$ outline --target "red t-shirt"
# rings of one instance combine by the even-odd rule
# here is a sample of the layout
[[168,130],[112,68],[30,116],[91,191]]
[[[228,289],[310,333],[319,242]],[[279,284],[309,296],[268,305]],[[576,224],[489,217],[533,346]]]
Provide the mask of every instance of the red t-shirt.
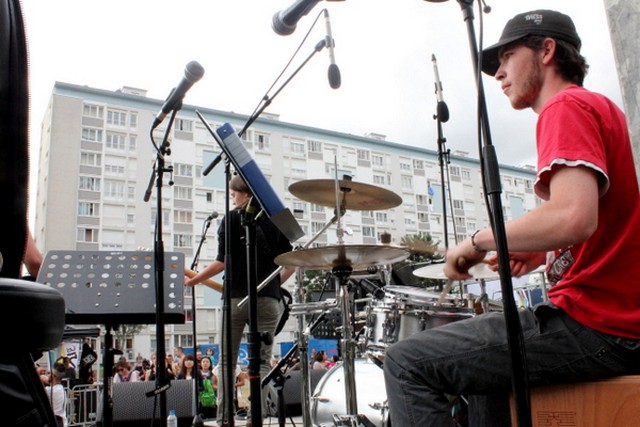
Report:
[[550,301],[563,309],[574,319],[596,330],[618,336],[640,339],[640,270],[635,263],[640,261],[640,198],[629,135],[625,116],[616,105],[605,97],[575,85],[551,98],[540,113],[537,125],[538,173],[534,191],[543,199],[549,199],[549,183],[555,167],[560,165],[591,168],[598,173],[600,193],[597,229],[587,241],[556,251],[554,262],[547,267],[550,280],[557,281],[548,292]]

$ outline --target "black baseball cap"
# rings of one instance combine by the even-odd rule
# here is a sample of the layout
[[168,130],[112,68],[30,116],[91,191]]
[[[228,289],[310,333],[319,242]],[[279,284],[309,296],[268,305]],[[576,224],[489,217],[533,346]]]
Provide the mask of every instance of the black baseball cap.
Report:
[[498,56],[500,49],[506,45],[531,35],[549,37],[565,41],[571,44],[580,50],[581,42],[572,19],[568,16],[559,12],[551,10],[533,10],[535,11],[525,12],[517,15],[508,21],[503,30],[501,37],[497,43],[483,50],[482,65],[482,71],[489,75],[494,76],[499,67],[499,58]]

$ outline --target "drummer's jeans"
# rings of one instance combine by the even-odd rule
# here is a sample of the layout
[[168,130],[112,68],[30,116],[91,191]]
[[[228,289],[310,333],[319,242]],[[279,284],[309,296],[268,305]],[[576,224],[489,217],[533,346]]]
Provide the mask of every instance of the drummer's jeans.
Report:
[[[505,403],[492,406],[506,409],[506,413],[490,414],[475,426],[490,426],[509,425],[507,396],[511,388],[511,361],[503,313],[492,312],[417,333],[391,346],[385,354],[384,371],[392,427],[427,426],[455,426],[448,396],[488,395]],[[622,339],[597,332],[576,322],[555,306],[546,303],[519,312],[525,344],[529,386],[537,385],[586,381],[614,376],[640,373],[640,350],[638,341]],[[483,408],[474,408],[471,398],[469,412],[481,412]],[[489,417],[500,421],[488,422]]]

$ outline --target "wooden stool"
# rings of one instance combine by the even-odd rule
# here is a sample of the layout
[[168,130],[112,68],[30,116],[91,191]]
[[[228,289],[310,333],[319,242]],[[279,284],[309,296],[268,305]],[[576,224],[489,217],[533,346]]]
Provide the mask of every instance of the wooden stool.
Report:
[[[633,427],[640,425],[640,376],[621,376],[605,380],[572,384],[535,387],[531,389],[532,426],[537,427]],[[515,406],[512,398],[511,403],[511,416],[513,427],[517,425]]]

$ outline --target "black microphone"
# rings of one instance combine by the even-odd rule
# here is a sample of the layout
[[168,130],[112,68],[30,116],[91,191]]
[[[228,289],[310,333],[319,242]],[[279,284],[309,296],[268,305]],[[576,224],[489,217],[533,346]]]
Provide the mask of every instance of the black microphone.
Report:
[[328,77],[329,83],[331,88],[336,89],[340,87],[341,83],[341,76],[340,71],[338,67],[335,62],[335,57],[334,50],[335,44],[334,40],[332,36],[330,20],[328,11],[329,10],[325,9],[323,10],[324,14],[326,27],[326,45],[329,51],[330,63],[328,70]]
[[272,27],[275,32],[280,35],[290,35],[295,31],[297,22],[313,8],[320,0],[298,0],[287,9],[275,13],[272,20]]
[[449,112],[447,104],[443,101],[442,84],[439,75],[436,58],[434,54],[432,54],[432,60],[434,73],[435,85],[435,90],[437,101],[437,118],[443,123],[449,121]]
[[202,172],[202,176],[207,176],[215,167],[222,159],[223,153],[225,152],[220,152],[214,159]]
[[364,291],[370,294],[375,298],[379,300],[384,299],[385,295],[384,289],[383,289],[367,279],[360,279],[359,285]]
[[205,220],[210,221],[218,217],[219,215],[217,211],[213,211],[207,218],[207,219]]
[[186,65],[184,76],[178,85],[178,86],[173,89],[169,96],[165,101],[160,111],[156,116],[151,129],[155,129],[165,118],[169,113],[177,107],[180,108],[180,104],[186,93],[191,87],[195,83],[201,79],[204,73],[203,67],[196,61],[191,61]]

